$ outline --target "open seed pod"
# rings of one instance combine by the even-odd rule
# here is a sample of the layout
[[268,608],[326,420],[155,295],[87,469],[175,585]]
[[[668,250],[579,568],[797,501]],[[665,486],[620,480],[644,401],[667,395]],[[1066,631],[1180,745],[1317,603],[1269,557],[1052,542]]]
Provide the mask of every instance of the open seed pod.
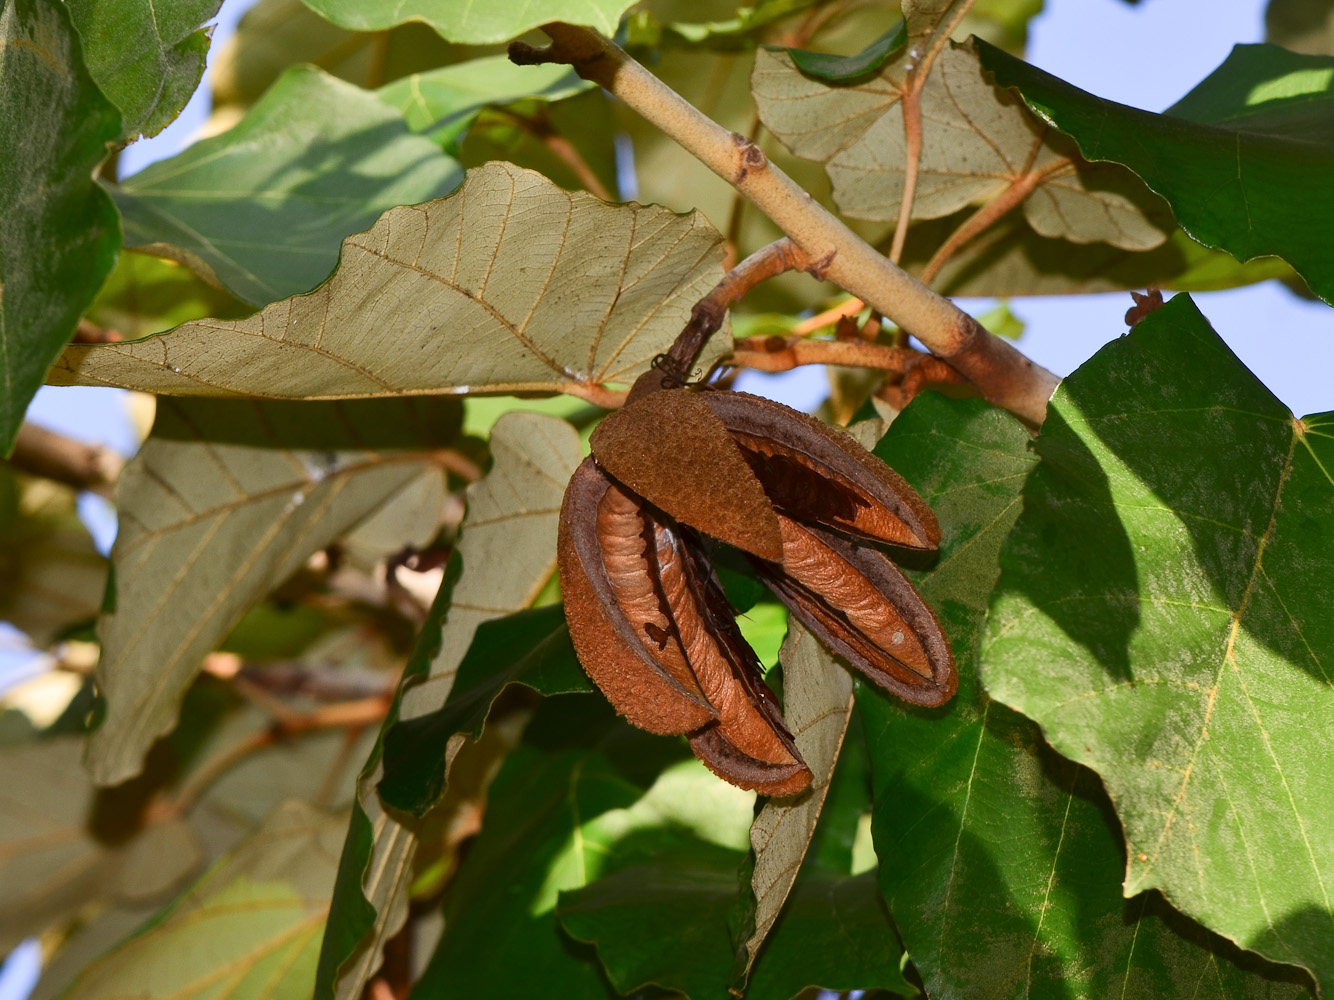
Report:
[[761,665],[742,637],[696,530],[746,551],[762,580],[815,635],[878,685],[918,705],[937,706],[953,695],[957,682],[949,645],[933,613],[886,554],[868,542],[928,552],[940,542],[939,524],[928,506],[905,481],[845,434],[778,403],[745,394],[668,389],[641,396],[605,420],[592,437],[593,456],[579,467],[567,492],[561,518],[560,565],[573,644],[590,675],[626,719],[654,732],[688,732],[694,752],[717,774],[735,784],[771,795],[790,795],[807,787],[811,777],[762,677]]

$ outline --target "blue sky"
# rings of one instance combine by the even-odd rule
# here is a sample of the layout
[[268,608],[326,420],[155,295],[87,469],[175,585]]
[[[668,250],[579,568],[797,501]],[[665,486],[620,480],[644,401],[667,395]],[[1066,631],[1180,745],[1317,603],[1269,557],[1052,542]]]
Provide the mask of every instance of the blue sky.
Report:
[[[1233,44],[1263,40],[1263,0],[1233,0],[1223,3],[1146,0],[1133,7],[1119,0],[1047,0],[1047,10],[1032,22],[1028,60],[1099,96],[1157,112],[1171,105],[1224,60]],[[1302,300],[1274,282],[1240,289],[1194,295],[1197,304],[1237,355],[1298,415],[1334,409],[1329,373],[1334,369],[1334,309]],[[1066,375],[1108,341],[1124,333],[1123,315],[1130,302],[1124,293],[1106,295],[1041,297],[1011,301],[1011,309],[1028,324],[1019,349],[1060,375]],[[32,419],[82,439],[100,441],[128,455],[135,441],[119,391],[75,388],[43,388],[30,412]],[[179,120],[153,140],[127,148],[120,161],[125,176],[184,147],[208,115],[205,85]],[[826,394],[823,372],[806,368],[781,377],[747,376],[747,389],[773,395],[802,408],[814,408]],[[0,1000],[20,1000],[30,991],[38,956],[31,944],[0,972]],[[231,33],[250,0],[224,0],[212,48],[216,53]],[[109,547],[115,525],[95,498],[83,507],[100,543]],[[6,665],[18,660],[0,633],[0,686],[3,690]],[[963,305],[974,313],[990,308],[990,300],[966,300]]]

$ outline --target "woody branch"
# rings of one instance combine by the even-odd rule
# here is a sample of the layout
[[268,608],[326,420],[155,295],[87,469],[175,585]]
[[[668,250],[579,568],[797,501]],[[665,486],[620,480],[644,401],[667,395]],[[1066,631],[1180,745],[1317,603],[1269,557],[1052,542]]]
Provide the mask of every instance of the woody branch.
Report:
[[970,380],[985,398],[1037,426],[1043,421],[1047,402],[1059,381],[1057,377],[990,333],[948,299],[937,294],[875,250],[772,163],[754,143],[715,124],[614,44],[590,29],[557,22],[543,26],[553,43],[549,49],[536,49],[522,42],[511,43],[510,58],[518,63],[558,62],[571,65],[582,78],[598,83],[668,135],[744,195],[785,232],[809,260],[827,261],[824,278],[852,293],[903,328]]

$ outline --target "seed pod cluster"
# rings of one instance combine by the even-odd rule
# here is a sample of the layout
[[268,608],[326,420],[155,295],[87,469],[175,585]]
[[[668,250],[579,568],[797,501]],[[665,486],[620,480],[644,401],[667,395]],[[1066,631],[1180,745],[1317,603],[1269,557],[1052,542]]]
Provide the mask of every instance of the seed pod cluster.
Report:
[[726,542],[748,554],[758,576],[815,635],[875,683],[915,704],[937,706],[953,695],[957,681],[949,645],[934,615],[878,543],[912,550],[934,550],[941,534],[933,513],[904,480],[842,432],[778,403],[741,393],[673,389],[644,394],[605,419],[592,438],[593,455],[578,467],[567,490],[560,518],[559,565],[572,641],[590,677],[628,721],[655,733],[686,733],[697,756],[721,778],[768,795],[795,795],[812,780],[762,674],[762,665],[742,637],[700,535]]

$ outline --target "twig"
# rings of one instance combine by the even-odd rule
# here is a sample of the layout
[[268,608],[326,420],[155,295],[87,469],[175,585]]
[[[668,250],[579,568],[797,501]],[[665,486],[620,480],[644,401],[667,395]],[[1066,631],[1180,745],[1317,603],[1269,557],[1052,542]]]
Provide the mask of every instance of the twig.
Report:
[[115,329],[98,326],[86,318],[81,318],[71,339],[71,343],[82,344],[99,344],[123,342],[124,338],[123,334]]
[[117,454],[102,446],[86,444],[26,421],[20,428],[10,461],[17,469],[83,490],[91,491],[110,498],[115,483],[125,461]]
[[728,364],[765,372],[782,372],[808,364],[827,364],[876,369],[891,372],[906,372],[918,359],[930,356],[911,349],[861,341],[835,341],[774,337],[755,337],[738,341]]
[[687,149],[713,171],[734,185],[791,238],[810,260],[830,259],[824,277],[860,298],[913,335],[973,382],[987,399],[1037,426],[1045,415],[1046,403],[1059,382],[1055,375],[1023,356],[1011,345],[995,337],[945,297],[936,294],[872,248],[778,168],[772,166],[757,145],[715,124],[616,46],[590,29],[554,22],[543,28],[554,42],[550,49],[539,50],[519,41],[510,45],[510,58],[519,63],[560,62],[572,65],[580,76],[600,84]]
[[626,399],[627,391],[610,389],[604,384],[591,382],[571,382],[560,385],[557,389],[563,393],[576,396],[596,406],[608,409],[614,409],[623,405]]
[[852,298],[803,321],[791,330],[791,334],[795,336],[805,336],[830,326],[834,326],[843,318],[855,315],[865,308],[865,303],[860,299]]
[[784,237],[762,248],[725,273],[723,279],[693,307],[690,319],[667,353],[655,361],[654,368],[640,377],[630,391],[627,402],[672,383],[683,384],[691,366],[710,336],[719,328],[728,308],[761,282],[790,270],[806,270],[818,277],[822,276],[829,260],[812,261],[790,238]]

